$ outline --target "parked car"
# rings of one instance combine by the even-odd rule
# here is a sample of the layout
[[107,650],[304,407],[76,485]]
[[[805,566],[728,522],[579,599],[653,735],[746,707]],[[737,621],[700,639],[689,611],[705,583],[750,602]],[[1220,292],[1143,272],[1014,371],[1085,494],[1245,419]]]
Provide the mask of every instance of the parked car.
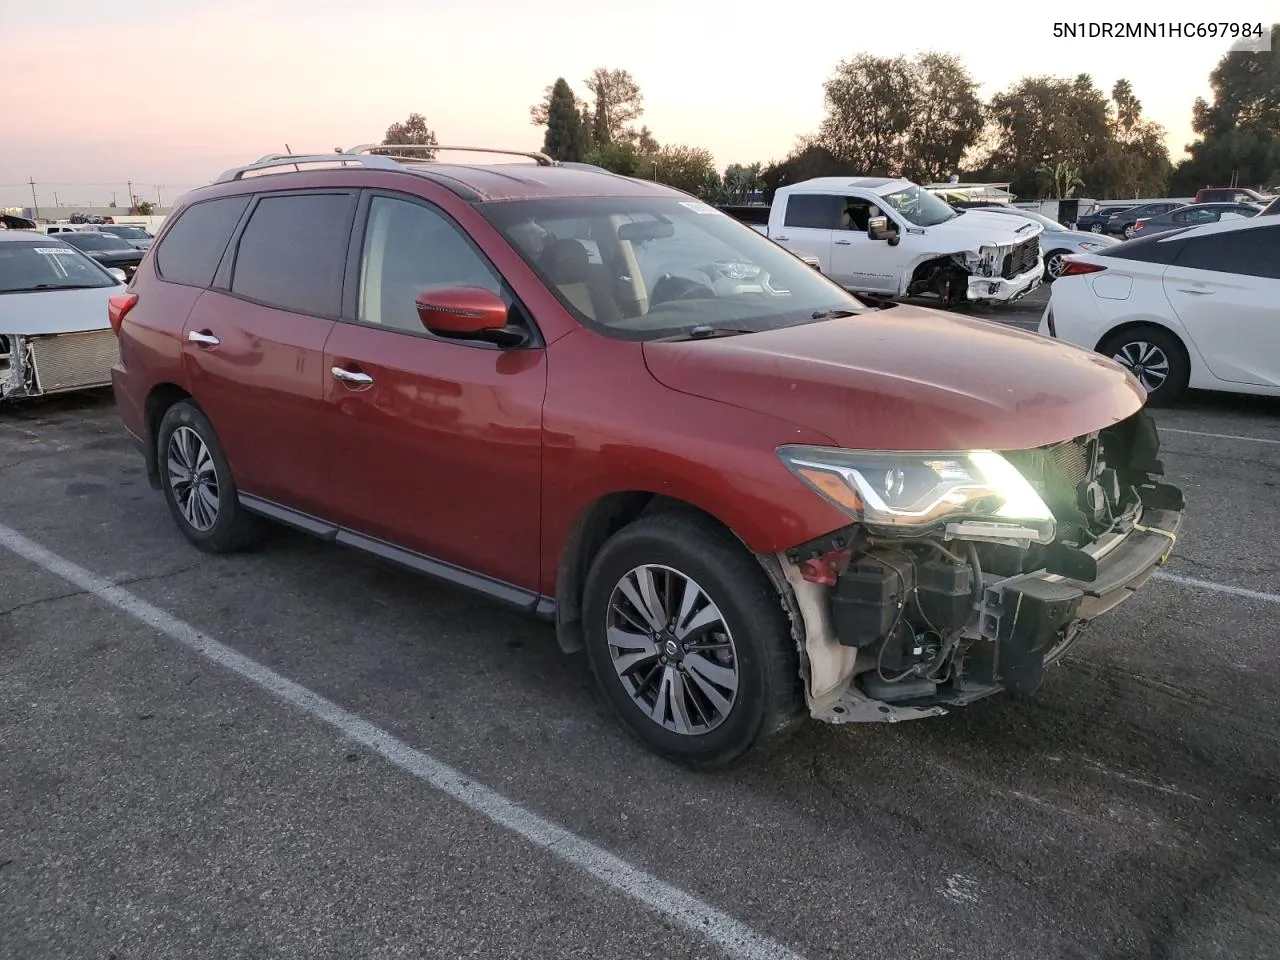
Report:
[[892,297],[934,295],[949,305],[964,302],[1013,301],[1037,288],[1044,272],[1040,251],[1041,225],[1024,220],[1021,224],[985,210],[957,210],[915,183],[899,179],[864,177],[829,177],[809,180],[777,189],[766,225],[751,223],[750,227],[797,254],[817,259],[823,272],[849,290]]
[[1185,228],[1133,240],[1106,251],[1070,258],[1052,293],[1040,325],[1040,333],[1108,355],[1128,367],[1142,384],[1152,405],[1172,403],[1187,387],[1280,396],[1280,221],[1257,217]]
[[1108,219],[1104,225],[1104,233],[1112,235],[1121,235],[1128,239],[1132,238],[1136,232],[1135,224],[1139,220],[1162,215],[1187,205],[1176,201],[1157,201],[1132,207]]
[[1155,217],[1138,220],[1134,225],[1134,236],[1147,236],[1180,228],[1227,220],[1255,217],[1261,212],[1262,207],[1252,203],[1205,203],[1188,205]]
[[1269,198],[1251,189],[1234,187],[1206,187],[1198,191],[1193,201],[1194,204],[1216,203],[1229,203],[1233,204],[1246,203],[1265,204]]
[[1280,214],[1280,197],[1273,200],[1261,211],[1260,215],[1275,215]]
[[103,265],[122,269],[127,277],[131,276],[139,264],[145,252],[124,239],[102,232],[100,227],[91,231],[75,232],[62,235],[63,239]]
[[[263,159],[186,195],[110,315],[121,345],[113,380],[119,412],[183,536],[212,554],[251,544],[267,517],[463,586],[552,621],[565,651],[584,649],[605,697],[628,727],[657,753],[696,765],[724,764],[803,719],[886,722],[937,715],[1005,689],[1031,692],[1087,622],[1126,598],[1167,556],[1183,514],[1182,494],[1158,480],[1157,435],[1138,382],[1116,362],[1021,330],[904,305],[870,306],[749,228],[683,192],[532,154],[537,164],[402,163],[366,147],[336,154]],[[996,237],[1018,228],[1004,216],[976,214]]]
[[1045,228],[1040,242],[1044,250],[1044,279],[1051,282],[1062,270],[1065,255],[1102,250],[1121,242],[1115,238],[1071,229],[1039,213],[1006,205],[993,205],[979,208],[985,210],[1012,216],[1019,216],[1037,223]]
[[95,225],[90,225],[77,222],[73,222],[57,222],[46,226],[42,228],[43,232],[50,235],[57,235],[73,233],[92,232],[96,232],[99,228]]
[[109,224],[98,227],[99,232],[120,238],[139,250],[148,250],[153,242],[153,236],[141,227],[126,224]]
[[1105,223],[1112,217],[1131,209],[1132,204],[1127,206],[1113,206],[1099,207],[1092,212],[1078,217],[1076,221],[1076,229],[1083,231],[1088,231],[1094,233],[1105,233]]
[[118,355],[118,343],[108,321],[108,298],[125,290],[123,271],[106,269],[69,244],[34,231],[0,230],[0,402],[109,385],[110,370]]

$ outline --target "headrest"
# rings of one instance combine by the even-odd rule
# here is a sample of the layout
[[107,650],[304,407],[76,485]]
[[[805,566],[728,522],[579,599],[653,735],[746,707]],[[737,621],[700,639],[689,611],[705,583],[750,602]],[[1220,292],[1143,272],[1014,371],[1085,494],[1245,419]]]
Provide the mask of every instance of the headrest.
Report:
[[585,247],[574,239],[557,239],[549,244],[539,257],[539,266],[552,282],[559,285],[587,282],[589,274],[589,255]]

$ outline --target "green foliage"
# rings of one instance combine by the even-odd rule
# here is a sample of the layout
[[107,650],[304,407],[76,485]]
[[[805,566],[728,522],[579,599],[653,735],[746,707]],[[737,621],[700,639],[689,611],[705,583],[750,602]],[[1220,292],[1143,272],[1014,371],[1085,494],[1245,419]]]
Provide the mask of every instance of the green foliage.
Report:
[[[406,121],[394,123],[387,128],[382,144],[412,144],[433,145],[438,144],[435,132],[428,128],[424,115],[415,112],[410,114]],[[415,150],[411,154],[416,157],[420,156],[426,159],[435,159],[435,150]]]
[[712,155],[707,149],[677,145],[666,145],[657,152],[640,157],[635,175],[640,178],[657,181],[687,192],[714,199],[723,184],[716,172]]
[[564,161],[583,161],[588,150],[587,129],[583,122],[578,101],[568,83],[562,78],[558,78],[551,89],[547,105],[547,127],[544,139],[543,151],[554,159]]
[[640,159],[633,145],[629,143],[597,143],[588,151],[585,161],[624,176],[635,176],[639,167]]

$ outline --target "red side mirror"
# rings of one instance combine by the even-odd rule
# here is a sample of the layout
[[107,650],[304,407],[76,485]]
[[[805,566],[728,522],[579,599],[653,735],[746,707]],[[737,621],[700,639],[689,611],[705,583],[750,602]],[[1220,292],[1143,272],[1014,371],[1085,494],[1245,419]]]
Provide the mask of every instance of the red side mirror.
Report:
[[487,289],[471,286],[448,286],[429,289],[418,294],[415,301],[418,315],[425,328],[431,332],[446,336],[475,336],[507,327],[508,307],[498,295]]

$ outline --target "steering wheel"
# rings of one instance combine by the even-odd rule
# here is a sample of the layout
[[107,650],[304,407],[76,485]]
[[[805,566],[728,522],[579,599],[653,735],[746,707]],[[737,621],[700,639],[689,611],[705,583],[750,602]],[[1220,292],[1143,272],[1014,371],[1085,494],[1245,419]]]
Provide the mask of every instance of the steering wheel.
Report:
[[715,299],[715,292],[711,287],[690,278],[664,273],[655,284],[649,299],[650,308],[669,302],[697,299]]

